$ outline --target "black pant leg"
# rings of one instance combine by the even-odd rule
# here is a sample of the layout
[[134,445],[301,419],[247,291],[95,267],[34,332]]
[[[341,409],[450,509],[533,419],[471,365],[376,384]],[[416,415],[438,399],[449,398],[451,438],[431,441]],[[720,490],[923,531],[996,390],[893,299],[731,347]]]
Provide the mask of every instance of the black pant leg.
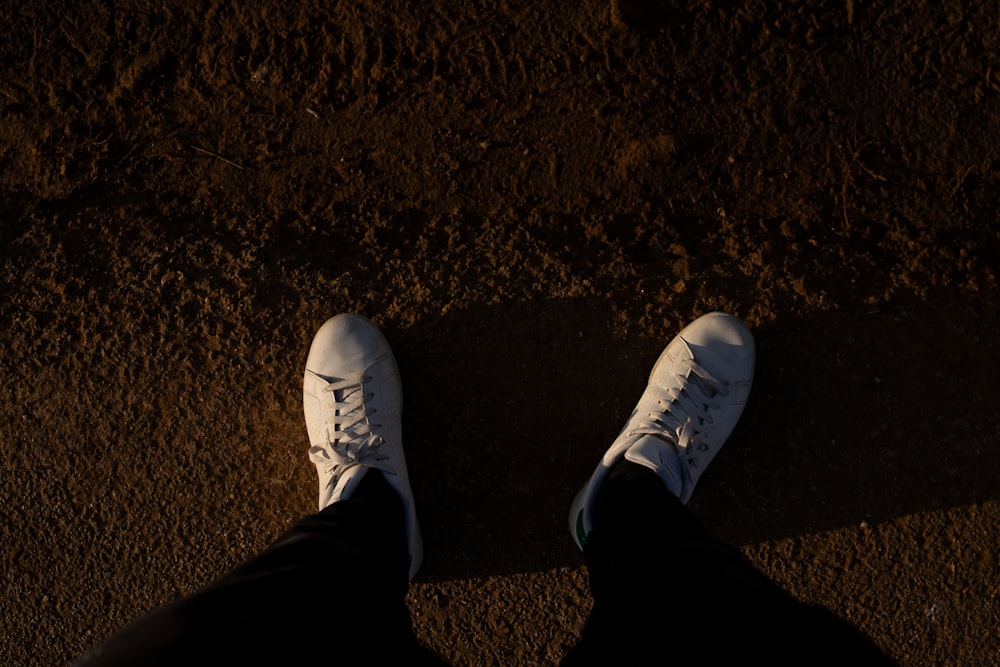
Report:
[[774,664],[855,664],[892,664],[864,635],[828,611],[799,602],[749,564],[736,548],[716,540],[650,470],[624,460],[617,465],[598,493],[594,508],[594,527],[583,550],[595,603],[579,644],[567,655],[566,665],[601,664],[627,665],[698,664],[729,664],[755,656]]
[[351,499],[332,504],[321,512],[303,518],[264,551],[205,588],[137,619],[81,658],[80,665],[301,664],[435,664],[436,659],[416,643],[405,602],[409,561],[402,502],[380,473],[370,470]]

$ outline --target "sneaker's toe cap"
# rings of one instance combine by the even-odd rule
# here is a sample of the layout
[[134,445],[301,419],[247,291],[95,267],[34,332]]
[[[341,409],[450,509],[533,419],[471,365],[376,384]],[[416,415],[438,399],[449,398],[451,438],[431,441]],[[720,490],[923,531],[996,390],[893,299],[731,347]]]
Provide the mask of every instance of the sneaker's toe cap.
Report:
[[751,382],[753,374],[755,359],[755,343],[752,333],[739,319],[726,313],[712,312],[699,318],[689,325],[679,334],[691,351],[696,362],[719,379],[729,383],[741,384]]
[[316,333],[307,358],[306,369],[326,378],[341,378],[365,370],[375,361],[391,351],[384,337],[374,323],[362,316],[353,314],[340,314],[326,321]]

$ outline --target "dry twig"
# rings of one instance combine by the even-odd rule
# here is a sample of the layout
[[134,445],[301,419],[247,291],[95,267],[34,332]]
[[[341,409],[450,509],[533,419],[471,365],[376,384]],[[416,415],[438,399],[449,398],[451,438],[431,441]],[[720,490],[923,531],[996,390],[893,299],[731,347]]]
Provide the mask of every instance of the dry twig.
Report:
[[209,156],[213,157],[222,161],[241,170],[246,170],[243,166],[215,152],[191,144],[192,149]]

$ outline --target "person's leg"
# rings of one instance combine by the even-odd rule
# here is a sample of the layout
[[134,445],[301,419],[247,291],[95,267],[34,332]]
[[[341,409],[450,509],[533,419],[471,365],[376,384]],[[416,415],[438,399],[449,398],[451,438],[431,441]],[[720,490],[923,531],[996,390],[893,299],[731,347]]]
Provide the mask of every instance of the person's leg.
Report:
[[889,662],[864,636],[826,610],[798,603],[745,560],[736,548],[716,540],[685,507],[697,481],[734,429],[748,397],[754,369],[754,341],[747,327],[730,316],[715,312],[696,320],[671,341],[655,365],[647,387],[631,417],[571,506],[569,531],[584,553],[595,604],[580,641],[567,657],[566,665],[595,664],[720,664],[757,656],[773,664],[820,664],[858,658]]
[[773,664],[891,664],[862,633],[824,609],[800,603],[754,568],[735,547],[718,541],[666,487],[653,471],[624,459],[614,467],[595,499],[594,525],[583,551],[595,604],[580,641],[567,658],[565,665],[598,664],[683,664],[686,659],[699,664],[716,664],[758,656]]
[[315,336],[307,361],[303,387],[304,410],[311,446],[309,453],[319,475],[319,513],[303,518],[262,553],[203,590],[154,611],[129,625],[82,657],[78,664],[96,665],[253,664],[303,664],[312,660],[336,664],[443,664],[415,642],[405,601],[408,583],[419,567],[423,551],[401,443],[401,390],[397,367],[385,338],[371,322],[359,316],[343,315],[328,320]]
[[302,664],[314,660],[339,664],[394,664],[427,658],[413,636],[405,600],[409,562],[406,543],[402,502],[380,474],[365,475],[351,499],[331,504],[321,512],[303,518],[261,553],[204,589],[150,613],[127,626],[79,660],[81,665]]

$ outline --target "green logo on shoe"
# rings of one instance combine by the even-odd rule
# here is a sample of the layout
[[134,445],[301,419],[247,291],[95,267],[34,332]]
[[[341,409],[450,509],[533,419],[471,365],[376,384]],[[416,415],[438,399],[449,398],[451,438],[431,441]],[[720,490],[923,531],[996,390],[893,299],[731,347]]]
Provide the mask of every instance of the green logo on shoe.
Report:
[[587,536],[583,522],[583,510],[581,509],[577,516],[576,525],[577,540],[581,548],[587,543]]

